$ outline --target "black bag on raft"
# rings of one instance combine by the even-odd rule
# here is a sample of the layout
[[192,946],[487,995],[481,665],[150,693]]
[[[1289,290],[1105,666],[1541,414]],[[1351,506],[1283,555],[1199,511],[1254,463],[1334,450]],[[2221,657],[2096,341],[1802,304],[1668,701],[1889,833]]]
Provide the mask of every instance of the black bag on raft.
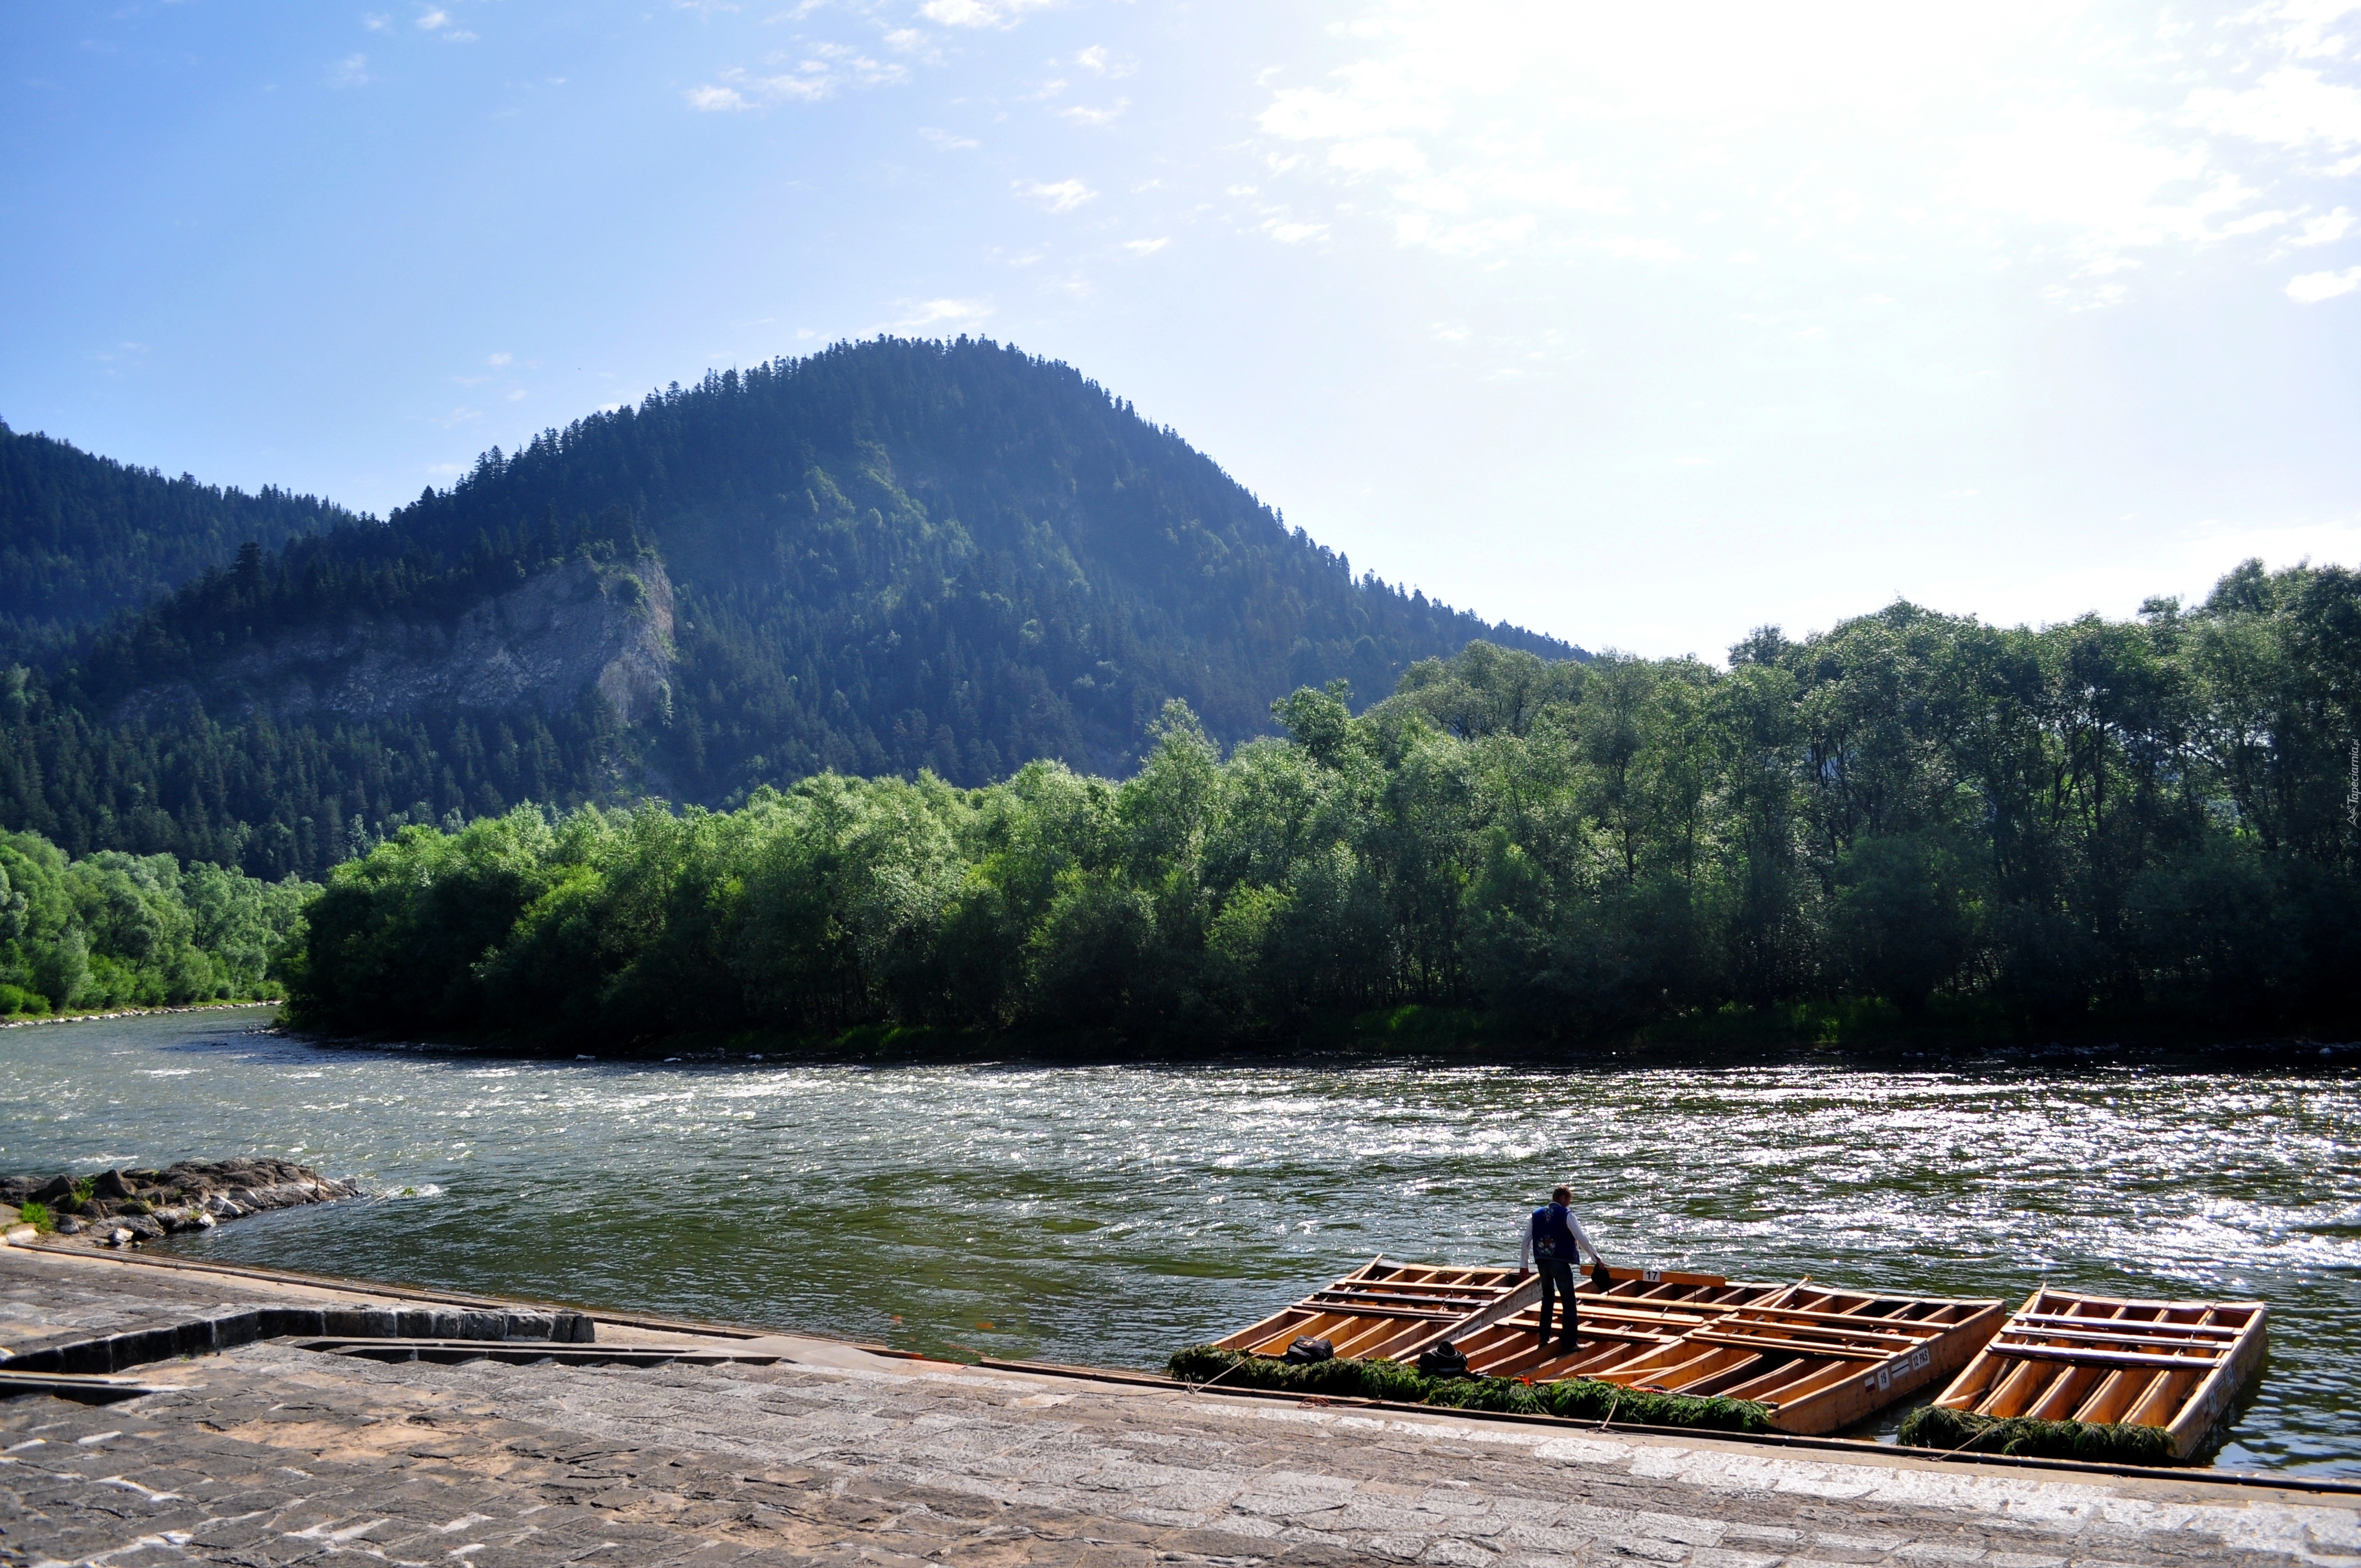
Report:
[[1596,1289],[1602,1293],[1609,1289],[1613,1283],[1611,1275],[1607,1265],[1601,1260],[1596,1260],[1590,1272],[1590,1278]]
[[1324,1338],[1301,1336],[1292,1341],[1283,1358],[1288,1364],[1305,1365],[1326,1361],[1333,1358],[1334,1354],[1332,1343]]
[[1464,1378],[1469,1376],[1469,1367],[1466,1355],[1451,1342],[1444,1340],[1419,1354],[1416,1365],[1419,1372],[1429,1376],[1440,1378]]

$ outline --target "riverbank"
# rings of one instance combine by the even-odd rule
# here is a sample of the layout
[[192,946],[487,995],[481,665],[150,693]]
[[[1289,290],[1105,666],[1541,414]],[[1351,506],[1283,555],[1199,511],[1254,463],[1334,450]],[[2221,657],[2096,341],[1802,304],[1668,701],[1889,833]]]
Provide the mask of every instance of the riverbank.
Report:
[[327,1177],[314,1168],[270,1157],[244,1157],[218,1162],[182,1161],[163,1168],[110,1168],[77,1175],[0,1177],[0,1222],[14,1228],[20,1219],[37,1232],[70,1237],[85,1235],[97,1245],[125,1246],[184,1233],[212,1229],[220,1223],[257,1214],[365,1195],[359,1184]]
[[1768,1442],[1203,1392],[1149,1377],[1005,1364],[961,1365],[826,1339],[593,1311],[593,1343],[509,1338],[559,1311],[544,1304],[47,1248],[0,1250],[0,1345],[16,1361],[43,1343],[100,1333],[126,1347],[228,1302],[302,1319],[445,1307],[504,1335],[467,1359],[381,1361],[324,1332],[115,1368],[104,1405],[29,1391],[0,1404],[0,1480],[17,1501],[3,1541],[12,1561],[108,1559],[135,1549],[207,1561],[270,1560],[332,1547],[407,1561],[554,1562],[605,1552],[625,1561],[986,1560],[1010,1563],[1551,1564],[1595,1557],[1697,1565],[1889,1561],[2281,1563],[2361,1553],[2361,1501],[2349,1487],[1915,1457],[1865,1444]]
[[275,1008],[281,1004],[280,999],[269,998],[203,1003],[185,1005],[58,1012],[41,1014],[12,1014],[0,1016],[0,1030],[38,1025],[215,1012],[238,1009]]
[[1683,1067],[1710,1069],[1811,1062],[1868,1069],[2003,1062],[2103,1068],[2124,1065],[2189,1069],[2298,1068],[2361,1063],[2361,1040],[2196,1034],[2130,1035],[2093,1028],[2072,1034],[2023,1037],[1935,1026],[1891,1031],[1822,1027],[1817,1009],[1776,1009],[1777,1018],[1700,1021],[1693,1027],[1565,1041],[1521,1031],[1510,1021],[1468,1010],[1407,1006],[1356,1016],[1279,1042],[1192,1044],[1171,1038],[1146,1044],[1104,1032],[974,1031],[920,1025],[866,1025],[833,1033],[746,1032],[670,1036],[633,1042],[456,1032],[433,1036],[347,1036],[280,1025],[285,1036],[324,1048],[435,1053],[515,1060],[871,1068],[982,1065],[1055,1068],[1135,1065],[1244,1067],[1420,1063],[1513,1069]]

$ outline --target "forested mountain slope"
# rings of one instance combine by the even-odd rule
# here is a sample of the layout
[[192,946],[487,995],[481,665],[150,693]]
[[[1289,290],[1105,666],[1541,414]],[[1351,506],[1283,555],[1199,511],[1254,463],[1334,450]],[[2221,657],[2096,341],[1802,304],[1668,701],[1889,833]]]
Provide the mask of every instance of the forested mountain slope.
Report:
[[142,606],[157,595],[231,561],[245,542],[273,548],[299,536],[359,521],[353,514],[328,502],[266,487],[258,496],[201,484],[186,474],[178,479],[89,454],[42,434],[19,434],[0,422],[0,652],[25,656],[116,611]]
[[113,846],[313,874],[402,823],[496,813],[522,799],[559,804],[649,794],[718,805],[825,769],[983,784],[1037,758],[1123,774],[1166,700],[1184,699],[1224,742],[1268,730],[1268,704],[1292,688],[1345,680],[1363,700],[1383,696],[1411,663],[1484,640],[1560,660],[1574,647],[1466,614],[1353,572],[1187,445],[1071,368],[991,344],[881,340],[719,376],[547,433],[513,455],[493,449],[462,482],[391,514],[241,555],[109,632],[73,665],[12,677],[0,694],[0,824],[40,831],[75,853]]

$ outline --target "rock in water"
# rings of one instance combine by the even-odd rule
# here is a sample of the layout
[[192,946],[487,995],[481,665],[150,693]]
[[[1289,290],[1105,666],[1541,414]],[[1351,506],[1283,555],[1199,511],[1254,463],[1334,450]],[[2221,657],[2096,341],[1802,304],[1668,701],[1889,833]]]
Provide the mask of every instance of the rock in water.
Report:
[[268,1157],[247,1157],[215,1162],[185,1161],[162,1168],[115,1168],[87,1178],[26,1176],[0,1178],[0,1202],[42,1201],[60,1217],[60,1233],[90,1232],[96,1245],[158,1239],[169,1234],[209,1228],[219,1222],[263,1212],[363,1195],[358,1185],[324,1176],[314,1168]]

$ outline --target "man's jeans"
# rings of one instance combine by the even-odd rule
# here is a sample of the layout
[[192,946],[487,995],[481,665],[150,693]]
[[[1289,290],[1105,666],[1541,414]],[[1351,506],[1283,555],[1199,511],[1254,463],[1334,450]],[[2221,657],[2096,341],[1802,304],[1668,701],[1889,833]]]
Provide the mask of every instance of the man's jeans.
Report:
[[1564,1295],[1561,1342],[1570,1345],[1576,1339],[1576,1284],[1572,1265],[1565,1261],[1538,1258],[1534,1262],[1541,1279],[1540,1314],[1540,1337],[1544,1343],[1549,1339],[1554,1291]]

